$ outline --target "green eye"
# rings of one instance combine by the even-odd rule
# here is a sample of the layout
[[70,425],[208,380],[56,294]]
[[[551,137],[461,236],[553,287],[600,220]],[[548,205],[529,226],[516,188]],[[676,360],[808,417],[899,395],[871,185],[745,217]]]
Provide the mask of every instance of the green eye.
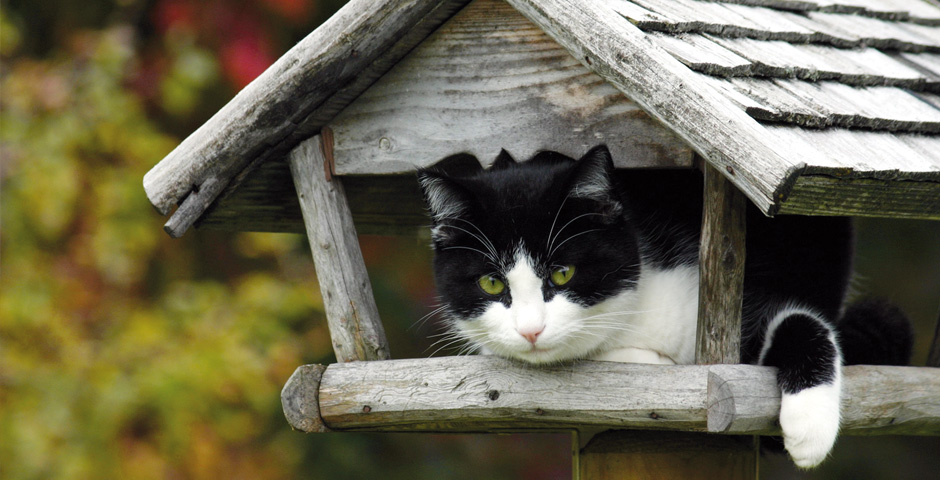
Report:
[[479,286],[484,292],[490,295],[499,295],[505,290],[505,286],[504,282],[490,275],[483,275],[478,281]]
[[568,265],[555,269],[551,274],[551,280],[554,285],[559,286],[563,285],[569,282],[574,274],[576,268],[572,265]]

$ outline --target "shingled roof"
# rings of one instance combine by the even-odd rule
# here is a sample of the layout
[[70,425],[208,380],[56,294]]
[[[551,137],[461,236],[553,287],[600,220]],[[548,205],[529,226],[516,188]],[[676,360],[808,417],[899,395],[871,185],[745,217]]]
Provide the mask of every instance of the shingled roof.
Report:
[[[749,0],[726,1],[664,0],[507,0],[585,66],[632,100],[725,174],[765,213],[835,214],[940,218],[940,6],[933,0],[855,0],[833,1]],[[294,48],[145,176],[144,185],[151,202],[165,215],[182,203],[167,227],[179,235],[195,220],[250,228],[303,230],[295,200],[276,189],[291,184],[280,159],[291,147],[317,132],[467,2],[420,0],[409,1],[355,0]],[[295,218],[296,228],[235,219],[249,202]]]
[[[940,171],[940,7],[923,1],[872,0],[830,1],[741,0],[732,2],[708,2],[692,0],[619,0],[608,4],[691,71],[681,74],[685,80],[705,83],[761,125],[767,143],[776,141],[793,172],[780,178],[768,212],[937,216]],[[821,195],[824,190],[845,190],[845,195]],[[746,164],[728,165],[733,168],[757,171]],[[919,188],[924,187],[924,197],[914,199]]]

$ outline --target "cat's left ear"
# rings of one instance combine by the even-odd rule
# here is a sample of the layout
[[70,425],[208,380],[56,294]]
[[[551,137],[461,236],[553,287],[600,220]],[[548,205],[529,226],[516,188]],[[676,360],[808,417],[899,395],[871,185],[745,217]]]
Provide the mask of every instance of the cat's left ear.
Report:
[[614,167],[612,157],[606,145],[599,145],[588,152],[577,162],[570,186],[570,197],[591,200],[597,202],[602,208],[602,212],[606,215],[619,215],[622,211],[622,206],[614,187],[613,177]]
[[447,229],[443,227],[456,221],[466,214],[471,202],[471,195],[460,184],[443,172],[432,170],[419,170],[417,173],[418,181],[428,207],[433,224],[432,233],[432,238],[437,245],[446,242],[450,236],[446,233]]

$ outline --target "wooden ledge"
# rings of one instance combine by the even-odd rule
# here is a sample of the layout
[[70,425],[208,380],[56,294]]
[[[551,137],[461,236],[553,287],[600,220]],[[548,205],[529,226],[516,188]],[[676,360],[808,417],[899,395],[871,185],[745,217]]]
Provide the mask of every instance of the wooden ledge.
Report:
[[[774,368],[748,365],[702,365],[668,366],[595,362],[549,367],[532,367],[489,356],[470,356],[341,363],[327,366],[301,366],[284,387],[282,401],[287,419],[294,428],[308,432],[334,430],[373,431],[454,432],[554,431],[587,427],[694,431],[749,435],[779,435],[776,423],[780,402]],[[852,366],[844,368],[842,433],[852,435],[940,435],[940,370],[926,367]]]

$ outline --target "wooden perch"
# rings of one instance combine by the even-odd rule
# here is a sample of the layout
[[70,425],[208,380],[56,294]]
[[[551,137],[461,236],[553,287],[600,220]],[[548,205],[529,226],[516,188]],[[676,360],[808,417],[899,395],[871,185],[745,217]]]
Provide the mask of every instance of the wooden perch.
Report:
[[[488,356],[472,356],[361,362],[328,365],[319,377],[311,366],[301,366],[286,386],[281,400],[292,427],[305,431],[342,430],[438,432],[486,432],[572,429],[587,427],[696,431],[742,435],[778,435],[779,391],[775,384],[775,368],[746,365],[704,365],[668,366],[586,361],[572,365],[538,368]],[[843,434],[858,435],[896,434],[913,435],[940,435],[940,376],[935,369],[920,367],[851,366],[844,370]]]

